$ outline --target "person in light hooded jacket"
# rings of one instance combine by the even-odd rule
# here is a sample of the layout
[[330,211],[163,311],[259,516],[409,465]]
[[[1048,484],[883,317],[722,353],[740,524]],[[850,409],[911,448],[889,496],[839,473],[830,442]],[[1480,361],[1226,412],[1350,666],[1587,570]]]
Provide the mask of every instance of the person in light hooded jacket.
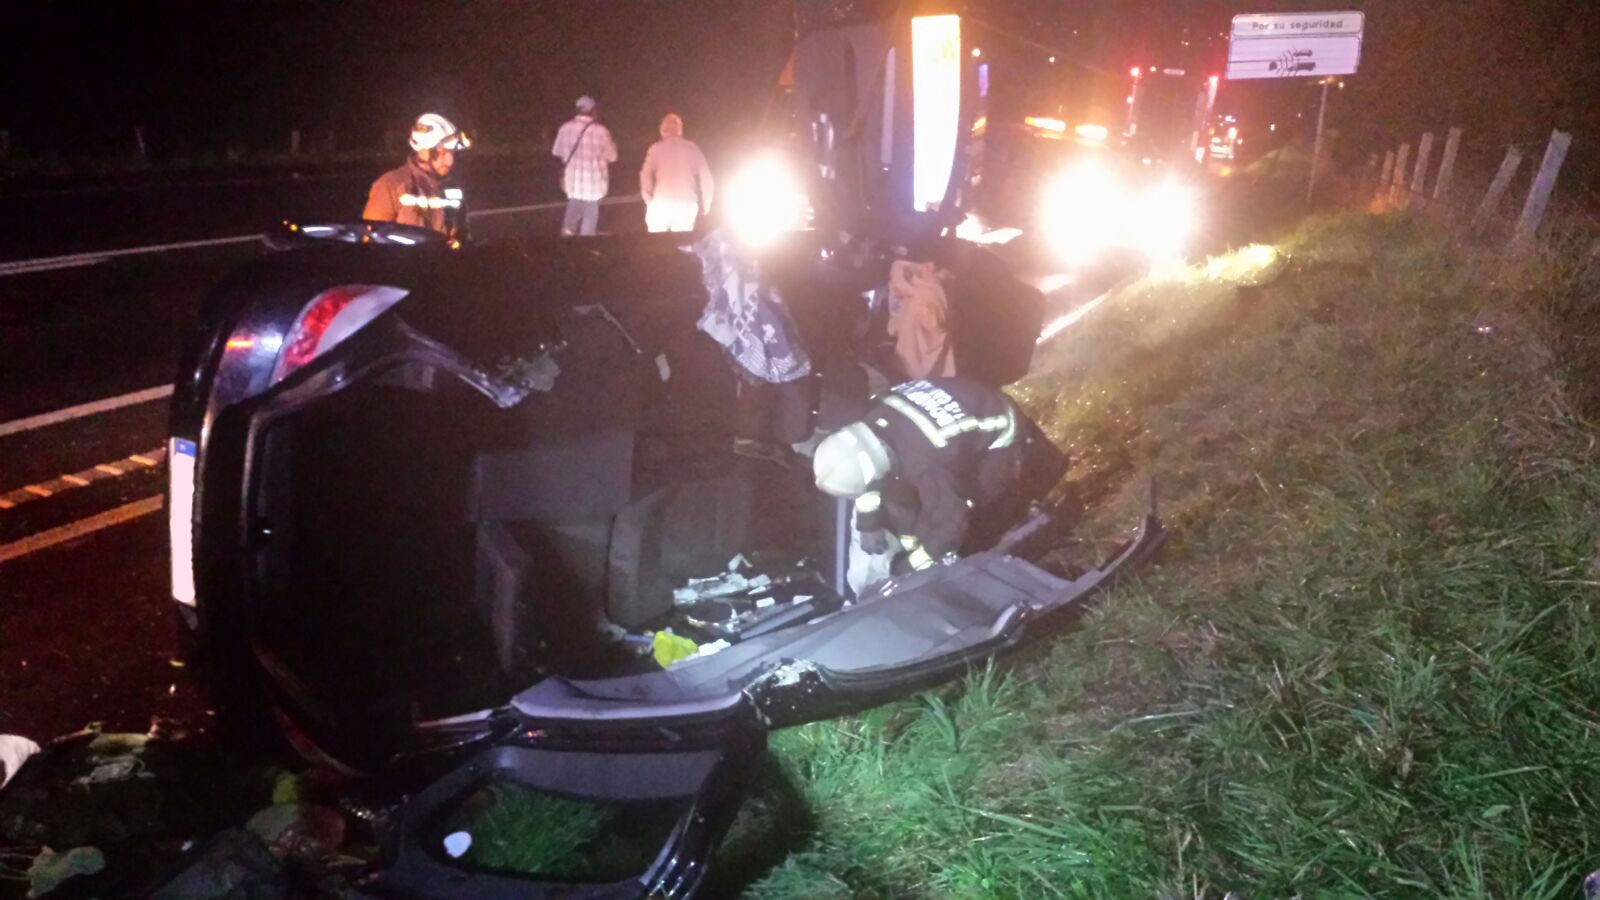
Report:
[[668,113],[659,125],[661,139],[648,148],[640,175],[641,196],[646,205],[646,225],[650,232],[686,232],[694,229],[697,216],[709,215],[713,199],[714,183],[704,155],[695,143],[683,137],[683,122],[677,114]]

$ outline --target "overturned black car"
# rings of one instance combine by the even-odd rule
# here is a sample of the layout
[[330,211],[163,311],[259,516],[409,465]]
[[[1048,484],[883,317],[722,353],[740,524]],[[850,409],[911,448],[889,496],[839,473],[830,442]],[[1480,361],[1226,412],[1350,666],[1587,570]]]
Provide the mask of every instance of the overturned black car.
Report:
[[[524,895],[585,880],[567,873],[507,874],[468,866],[444,838],[455,809],[495,779],[626,810],[660,848],[632,872],[600,876],[594,894],[679,896],[692,893],[760,758],[767,730],[864,709],[948,678],[1032,635],[1155,546],[1160,528],[1152,516],[1104,565],[1063,579],[1014,555],[1021,518],[975,527],[960,560],[894,579],[856,598],[844,583],[849,506],[817,492],[803,457],[753,458],[733,451],[752,385],[697,323],[708,303],[707,274],[685,235],[623,235],[456,247],[418,229],[367,223],[285,227],[275,250],[237,272],[208,299],[182,364],[173,406],[170,498],[174,596],[195,657],[232,718],[271,718],[308,756],[419,786],[404,807],[390,861],[372,888],[403,894]],[[886,110],[881,86],[857,112],[823,87],[809,94],[811,151],[827,160],[806,177],[814,224],[747,253],[763,287],[780,297],[810,367],[802,395],[806,431],[826,432],[858,416],[876,384],[897,379],[883,332],[881,294],[895,260],[930,261],[946,272],[955,366],[962,376],[997,387],[1025,374],[1044,311],[1040,292],[1015,279],[990,249],[954,238],[968,109],[944,160],[941,203],[914,203],[910,102]],[[846,51],[878,58],[912,37],[910,24],[845,20],[802,37],[799,79]],[[1058,452],[1039,441],[1026,492],[1042,498],[1065,466]],[[650,636],[671,632],[700,651],[664,665]],[[886,56],[910,89],[913,53]],[[834,134],[827,124],[858,116],[872,127]],[[970,88],[965,53],[953,54],[957,80]]]

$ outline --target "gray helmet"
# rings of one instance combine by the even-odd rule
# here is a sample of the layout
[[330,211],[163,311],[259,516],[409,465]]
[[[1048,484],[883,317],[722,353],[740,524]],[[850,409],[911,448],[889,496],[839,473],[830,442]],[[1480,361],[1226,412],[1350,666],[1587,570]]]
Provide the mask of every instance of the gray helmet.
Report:
[[826,437],[817,446],[813,460],[813,467],[816,486],[825,493],[839,498],[855,498],[866,492],[870,486],[888,474],[890,467],[889,450],[874,431],[863,422],[854,422]]

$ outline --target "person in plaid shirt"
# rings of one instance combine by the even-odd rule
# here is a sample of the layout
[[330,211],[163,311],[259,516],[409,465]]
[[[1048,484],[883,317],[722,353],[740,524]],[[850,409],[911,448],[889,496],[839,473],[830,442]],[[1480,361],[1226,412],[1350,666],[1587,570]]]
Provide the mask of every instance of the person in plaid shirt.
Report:
[[559,128],[552,150],[553,156],[564,161],[562,185],[568,200],[561,233],[567,236],[577,234],[594,235],[598,224],[599,203],[608,193],[608,166],[619,158],[610,131],[596,120],[596,104],[592,97],[582,96],[576,102],[577,115]]

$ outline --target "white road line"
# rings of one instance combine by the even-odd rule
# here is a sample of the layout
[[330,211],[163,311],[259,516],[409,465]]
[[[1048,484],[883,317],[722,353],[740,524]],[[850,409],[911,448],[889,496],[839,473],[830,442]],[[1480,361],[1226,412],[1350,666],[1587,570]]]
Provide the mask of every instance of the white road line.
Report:
[[[253,234],[107,250],[91,251],[53,256],[0,262],[0,277],[98,264],[113,258],[233,245],[261,241],[263,234]],[[566,201],[552,202],[468,211],[468,218],[564,208]],[[638,196],[608,198],[602,201],[602,205],[615,205],[641,202]]]
[[1110,289],[1079,307],[1059,317],[1045,325],[1036,341],[1036,345],[1042,345],[1050,341],[1060,333],[1086,316],[1110,297],[1121,285]]
[[36,429],[59,423],[124,407],[153,401],[170,396],[174,389],[172,385],[162,385],[118,396],[95,401],[55,411],[0,424],[0,437]]
[[42,266],[64,267],[75,264],[90,264],[112,258],[219,246],[260,241],[263,235],[254,234],[108,250],[86,252],[23,260],[0,262],[0,275],[13,274],[36,270]]
[[[562,209],[566,207],[566,201],[555,201],[543,203],[478,210],[469,210],[468,218],[514,213]],[[601,206],[623,205],[642,202],[641,198],[636,196],[606,198],[600,201]]]
[[86,479],[77,475],[68,474],[61,476],[61,480],[78,487],[88,486],[90,482]]
[[22,490],[40,497],[45,498],[52,496],[53,492],[39,485],[27,485]]
[[105,474],[113,477],[117,477],[125,474],[123,470],[111,464],[100,464],[95,466],[95,469]]
[[488,216],[512,213],[548,210],[566,207],[566,201],[557,201],[544,203],[478,210],[469,210],[467,216],[469,220],[476,217]]
[[37,533],[8,544],[0,545],[0,563],[14,559],[76,539],[92,533],[160,510],[163,505],[163,496],[155,495],[61,526]]
[[106,257],[99,255],[59,260],[27,261],[0,264],[0,277],[50,271],[94,265],[104,262]]

